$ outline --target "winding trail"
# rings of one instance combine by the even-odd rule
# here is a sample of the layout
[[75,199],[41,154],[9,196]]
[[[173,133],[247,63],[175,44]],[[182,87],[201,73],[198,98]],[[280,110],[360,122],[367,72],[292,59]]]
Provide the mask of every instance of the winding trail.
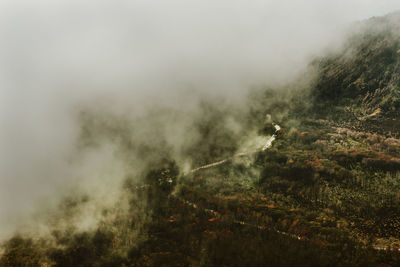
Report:
[[[188,172],[183,174],[185,175],[192,174],[203,169],[206,169],[218,166],[228,162],[234,158],[240,157],[255,153],[261,151],[265,151],[271,147],[273,143],[277,138],[281,128],[278,124],[272,123],[275,129],[274,133],[266,142],[262,149],[260,150],[238,153],[231,157],[213,163],[207,164],[193,169]],[[281,235],[287,236],[291,238],[303,241],[311,241],[307,237],[278,230],[267,226],[263,225],[254,224],[239,220],[233,220],[233,223],[241,225],[255,228],[259,230],[266,230],[273,231]],[[217,218],[221,216],[219,212],[211,209],[201,207],[196,204],[189,201],[181,198],[176,198],[181,202],[197,210],[201,210],[206,213]],[[400,252],[400,249],[382,245],[373,244],[372,247],[375,250],[392,251],[396,251]],[[151,185],[146,184],[141,186],[136,186],[136,189],[150,189]]]
[[[233,156],[216,162],[201,166],[191,170],[187,173],[185,173],[185,175],[194,173],[200,170],[205,169],[206,169],[218,166],[228,162],[234,158],[235,158],[247,155],[258,152],[258,149],[257,151],[253,151],[240,153],[236,154]],[[262,147],[261,151],[265,151],[266,150],[272,146],[273,141],[275,141],[278,135],[281,130],[281,128],[278,124],[272,123],[273,127],[274,125],[275,130],[274,134],[267,140],[266,144]]]
[[[286,232],[274,229],[270,227],[263,225],[254,224],[239,220],[233,220],[233,223],[258,229],[259,230],[267,230],[274,231],[279,234],[291,237],[292,238],[299,240],[304,240],[302,241],[309,240],[305,237],[303,237],[299,235],[293,234]],[[187,205],[197,210],[201,210],[206,213],[216,218],[220,218],[221,217],[220,213],[214,210],[206,208],[199,207],[197,204],[190,202],[181,198],[177,198],[178,200]]]
[[[294,239],[302,241],[313,241],[309,238],[304,236],[283,231],[278,230],[269,226],[265,225],[254,224],[239,220],[233,220],[233,223],[253,228],[264,231],[272,231],[278,234],[286,236],[291,238]],[[176,198],[180,201],[186,205],[187,205],[197,210],[200,210],[206,213],[215,218],[221,218],[221,216],[219,212],[211,209],[199,207],[198,205],[189,201],[185,200],[181,198]],[[372,244],[372,248],[375,250],[380,251],[395,251],[400,252],[400,248],[397,248],[393,247],[374,244]]]

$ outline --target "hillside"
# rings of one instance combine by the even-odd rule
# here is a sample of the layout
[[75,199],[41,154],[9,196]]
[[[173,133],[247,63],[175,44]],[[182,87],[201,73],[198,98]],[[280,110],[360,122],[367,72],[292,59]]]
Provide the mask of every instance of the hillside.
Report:
[[357,26],[362,30],[350,37],[341,52],[315,61],[314,65],[318,70],[318,77],[313,88],[314,102],[314,111],[326,117],[331,117],[337,120],[344,120],[361,125],[373,127],[374,131],[399,133],[400,93],[400,13],[398,12],[381,18],[373,18]]
[[[202,138],[185,152],[199,166],[227,159],[223,164],[184,173],[177,160],[167,153],[161,154],[142,176],[140,181],[128,176],[122,188],[121,202],[115,208],[102,210],[103,218],[95,230],[82,232],[73,227],[53,228],[49,237],[17,235],[4,243],[0,266],[296,266],[399,266],[400,259],[400,12],[385,17],[372,19],[355,25],[357,29],[339,52],[313,60],[309,70],[316,73],[314,80],[303,87],[302,82],[291,84],[284,88],[265,88],[252,92],[249,97],[249,107],[243,116],[248,128],[257,129],[258,134],[267,137],[275,133],[276,137],[271,147],[236,157],[230,156],[241,151],[233,133],[218,128],[229,112],[221,109],[218,103],[207,103],[201,123],[195,124]],[[130,132],[116,133],[120,125],[102,126],[101,122],[90,120],[89,114],[83,114],[86,136],[95,131],[115,135],[125,148],[135,148],[123,138]],[[65,200],[60,207],[66,217],[73,214],[89,200],[83,196]],[[277,132],[271,125],[276,122],[282,129]],[[121,211],[121,207],[126,204],[128,213]]]

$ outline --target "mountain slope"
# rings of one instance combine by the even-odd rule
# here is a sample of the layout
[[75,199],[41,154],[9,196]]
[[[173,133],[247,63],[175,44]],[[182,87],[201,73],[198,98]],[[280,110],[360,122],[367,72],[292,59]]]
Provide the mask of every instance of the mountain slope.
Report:
[[[310,68],[316,78],[310,83],[298,82],[282,88],[264,88],[251,93],[247,114],[239,114],[245,118],[246,127],[258,130],[259,137],[272,134],[271,119],[283,127],[270,149],[227,160],[215,167],[187,173],[180,170],[179,162],[168,153],[160,154],[156,146],[140,147],[141,156],[147,152],[154,161],[143,173],[140,180],[128,176],[121,188],[121,199],[115,207],[104,209],[98,227],[93,230],[82,231],[68,224],[75,213],[90,200],[84,196],[65,200],[60,206],[61,218],[56,218],[67,228],[59,228],[56,222],[49,226],[49,236],[17,235],[3,244],[0,266],[274,266],[396,266],[400,264],[400,127],[399,123],[400,101],[400,12],[380,18],[374,18],[355,26],[357,30],[339,52],[314,60]],[[193,123],[199,134],[197,143],[189,147],[187,154],[191,161],[200,164],[212,163],[237,152],[239,146],[232,130],[223,129],[226,112],[218,108],[218,103],[205,103],[204,110],[208,111],[199,115],[199,124]],[[85,134],[90,135],[98,132],[120,139],[125,153],[130,154],[135,148],[129,138],[129,127],[123,127],[122,135],[116,120],[106,127],[100,122],[90,123],[92,117],[85,115]]]
[[358,26],[361,31],[351,36],[340,52],[314,62],[314,66],[319,70],[313,89],[314,101],[314,110],[325,116],[350,119],[353,123],[354,119],[358,124],[377,124],[381,125],[373,129],[395,132],[399,132],[400,126],[399,122],[400,106],[400,11],[381,18],[373,18]]

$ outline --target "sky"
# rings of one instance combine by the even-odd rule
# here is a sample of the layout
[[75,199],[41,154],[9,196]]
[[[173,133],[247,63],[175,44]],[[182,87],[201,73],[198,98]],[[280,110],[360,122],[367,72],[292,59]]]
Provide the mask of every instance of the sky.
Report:
[[[162,1],[150,0],[62,0],[42,1],[0,0],[0,237],[9,231],[11,226],[26,214],[36,209],[38,203],[54,195],[67,184],[100,164],[93,158],[86,166],[72,167],[69,162],[78,133],[74,111],[80,106],[99,103],[123,110],[139,109],[156,105],[169,105],[190,106],[191,101],[183,101],[185,93],[194,98],[200,95],[216,95],[240,100],[251,86],[287,82],[303,70],[312,56],[320,55],[329,47],[341,46],[346,30],[352,22],[383,15],[400,9],[400,0],[337,0],[333,1],[311,0],[250,1],[238,0],[166,0]],[[109,171],[118,173],[118,168],[114,167]]]

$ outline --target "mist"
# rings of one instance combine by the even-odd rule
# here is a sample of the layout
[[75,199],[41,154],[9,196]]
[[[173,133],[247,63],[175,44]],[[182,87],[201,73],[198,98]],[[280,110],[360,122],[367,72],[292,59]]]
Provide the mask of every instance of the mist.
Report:
[[[10,235],[20,224],[27,225],[32,214],[56,207],[61,195],[67,195],[71,192],[95,192],[102,205],[111,205],[117,197],[121,182],[129,175],[138,175],[159,153],[158,148],[177,159],[183,168],[195,164],[185,158],[187,148],[192,151],[198,137],[192,122],[204,116],[204,100],[221,102],[220,113],[226,115],[221,123],[235,139],[243,134],[239,109],[235,111],[231,107],[240,107],[245,101],[249,88],[256,86],[284,84],[301,75],[312,57],[341,46],[350,23],[370,17],[382,15],[400,8],[398,1],[246,1],[118,1],[1,1],[0,10],[0,237]],[[151,152],[146,156],[130,149],[129,142],[145,144]],[[123,134],[114,134],[124,124]],[[110,195],[111,200],[103,199],[104,195]]]

